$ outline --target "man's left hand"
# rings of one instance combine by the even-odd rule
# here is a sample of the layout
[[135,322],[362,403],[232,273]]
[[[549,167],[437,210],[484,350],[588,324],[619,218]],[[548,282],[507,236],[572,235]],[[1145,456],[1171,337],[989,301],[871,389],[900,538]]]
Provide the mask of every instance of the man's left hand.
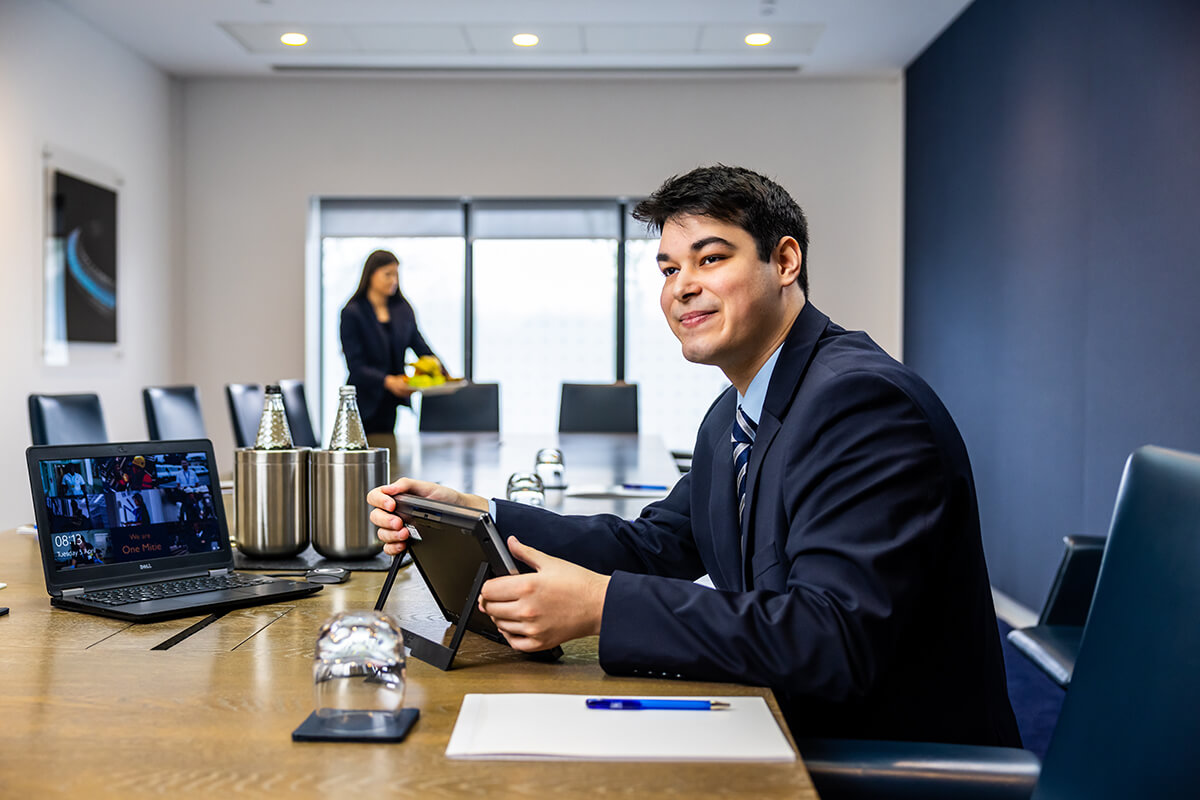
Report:
[[514,536],[510,536],[507,544],[514,557],[534,568],[537,572],[493,578],[485,583],[480,594],[479,608],[489,615],[514,649],[530,652],[548,649],[572,639],[599,633],[606,591],[610,578],[521,544]]

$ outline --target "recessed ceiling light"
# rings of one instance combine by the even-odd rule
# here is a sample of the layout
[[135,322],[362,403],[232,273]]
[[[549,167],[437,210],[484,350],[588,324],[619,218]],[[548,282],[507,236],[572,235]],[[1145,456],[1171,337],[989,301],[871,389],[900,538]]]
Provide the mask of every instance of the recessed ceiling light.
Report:
[[512,42],[516,45],[522,47],[529,47],[536,46],[540,41],[537,35],[530,33],[521,33],[512,37]]
[[747,45],[754,46],[764,46],[770,43],[772,39],[770,35],[765,33],[752,33],[747,35],[744,40]]
[[280,40],[283,44],[291,46],[301,46],[307,43],[308,37],[302,33],[294,32],[284,33],[280,38]]

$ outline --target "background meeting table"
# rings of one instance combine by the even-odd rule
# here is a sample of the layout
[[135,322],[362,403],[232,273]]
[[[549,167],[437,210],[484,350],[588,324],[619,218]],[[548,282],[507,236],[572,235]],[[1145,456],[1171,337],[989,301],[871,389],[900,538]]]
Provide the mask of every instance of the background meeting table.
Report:
[[563,452],[567,490],[546,490],[547,507],[559,512],[573,514],[612,513],[629,518],[637,516],[644,505],[655,497],[585,498],[571,496],[571,490],[583,487],[605,487],[635,484],[671,487],[681,477],[673,458],[658,436],[631,434],[561,433],[538,434],[455,433],[426,433],[399,442],[399,464],[393,473],[435,482],[463,491],[503,499],[508,476],[516,472],[533,473],[537,451],[544,448],[557,448]]
[[[0,797],[179,795],[183,796],[317,796],[508,797],[673,797],[816,798],[803,763],[626,763],[567,761],[466,761],[445,759],[444,752],[465,692],[547,692],[605,695],[756,695],[765,697],[780,722],[778,706],[768,689],[738,685],[606,676],[597,663],[595,636],[566,644],[560,663],[537,662],[469,633],[450,673],[410,658],[405,706],[420,708],[421,719],[401,744],[292,743],[290,733],[313,710],[312,657],[315,638],[323,621],[339,610],[372,608],[385,574],[356,571],[349,581],[302,600],[233,611],[205,626],[199,617],[142,625],[50,608],[36,542],[32,535],[0,531],[0,604],[13,610],[0,622]],[[537,448],[558,446],[565,452],[567,481],[594,483],[673,480],[665,447],[645,437],[562,435],[530,438],[426,433],[409,453],[422,476],[493,495],[512,471],[531,471]],[[387,610],[417,632],[437,639],[449,633],[417,571],[407,567],[397,580]],[[563,509],[586,514],[626,502],[565,499]],[[634,515],[644,501],[631,501]]]
[[[560,513],[573,514],[613,513],[626,518],[635,518],[646,504],[668,492],[645,492],[645,496],[599,498],[570,496],[581,487],[607,487],[631,484],[672,487],[681,476],[674,459],[658,436],[632,434],[560,433],[536,434],[504,434],[492,433],[423,433],[413,437],[398,437],[398,463],[390,465],[391,474],[439,483],[458,490],[488,497],[504,498],[508,477],[515,472],[533,473],[538,450],[553,447],[563,451],[567,489],[546,490],[546,507]],[[232,488],[224,494],[226,517],[236,540]]]

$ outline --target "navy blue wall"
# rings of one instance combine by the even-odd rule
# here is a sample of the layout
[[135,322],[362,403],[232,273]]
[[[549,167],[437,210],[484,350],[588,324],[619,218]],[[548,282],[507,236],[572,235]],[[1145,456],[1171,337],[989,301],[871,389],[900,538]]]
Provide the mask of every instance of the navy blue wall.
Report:
[[907,71],[905,305],[905,359],[937,389],[961,427],[974,465],[992,583],[1032,608],[1040,608],[1061,554],[1063,534],[1105,534],[1125,456],[1144,442],[1200,452],[1200,2],[1193,0],[976,0]]

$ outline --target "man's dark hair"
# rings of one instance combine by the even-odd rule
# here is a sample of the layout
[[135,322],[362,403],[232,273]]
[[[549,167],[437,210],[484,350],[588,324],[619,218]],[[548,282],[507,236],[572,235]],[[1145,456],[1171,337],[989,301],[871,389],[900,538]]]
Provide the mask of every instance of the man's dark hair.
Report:
[[778,242],[785,236],[791,236],[798,242],[802,258],[798,283],[807,298],[809,292],[807,270],[808,230],[804,213],[788,192],[769,178],[744,168],[719,165],[697,168],[683,175],[669,178],[650,196],[635,206],[632,216],[660,234],[667,221],[682,214],[704,216],[741,227],[754,238],[759,259],[768,262]]

